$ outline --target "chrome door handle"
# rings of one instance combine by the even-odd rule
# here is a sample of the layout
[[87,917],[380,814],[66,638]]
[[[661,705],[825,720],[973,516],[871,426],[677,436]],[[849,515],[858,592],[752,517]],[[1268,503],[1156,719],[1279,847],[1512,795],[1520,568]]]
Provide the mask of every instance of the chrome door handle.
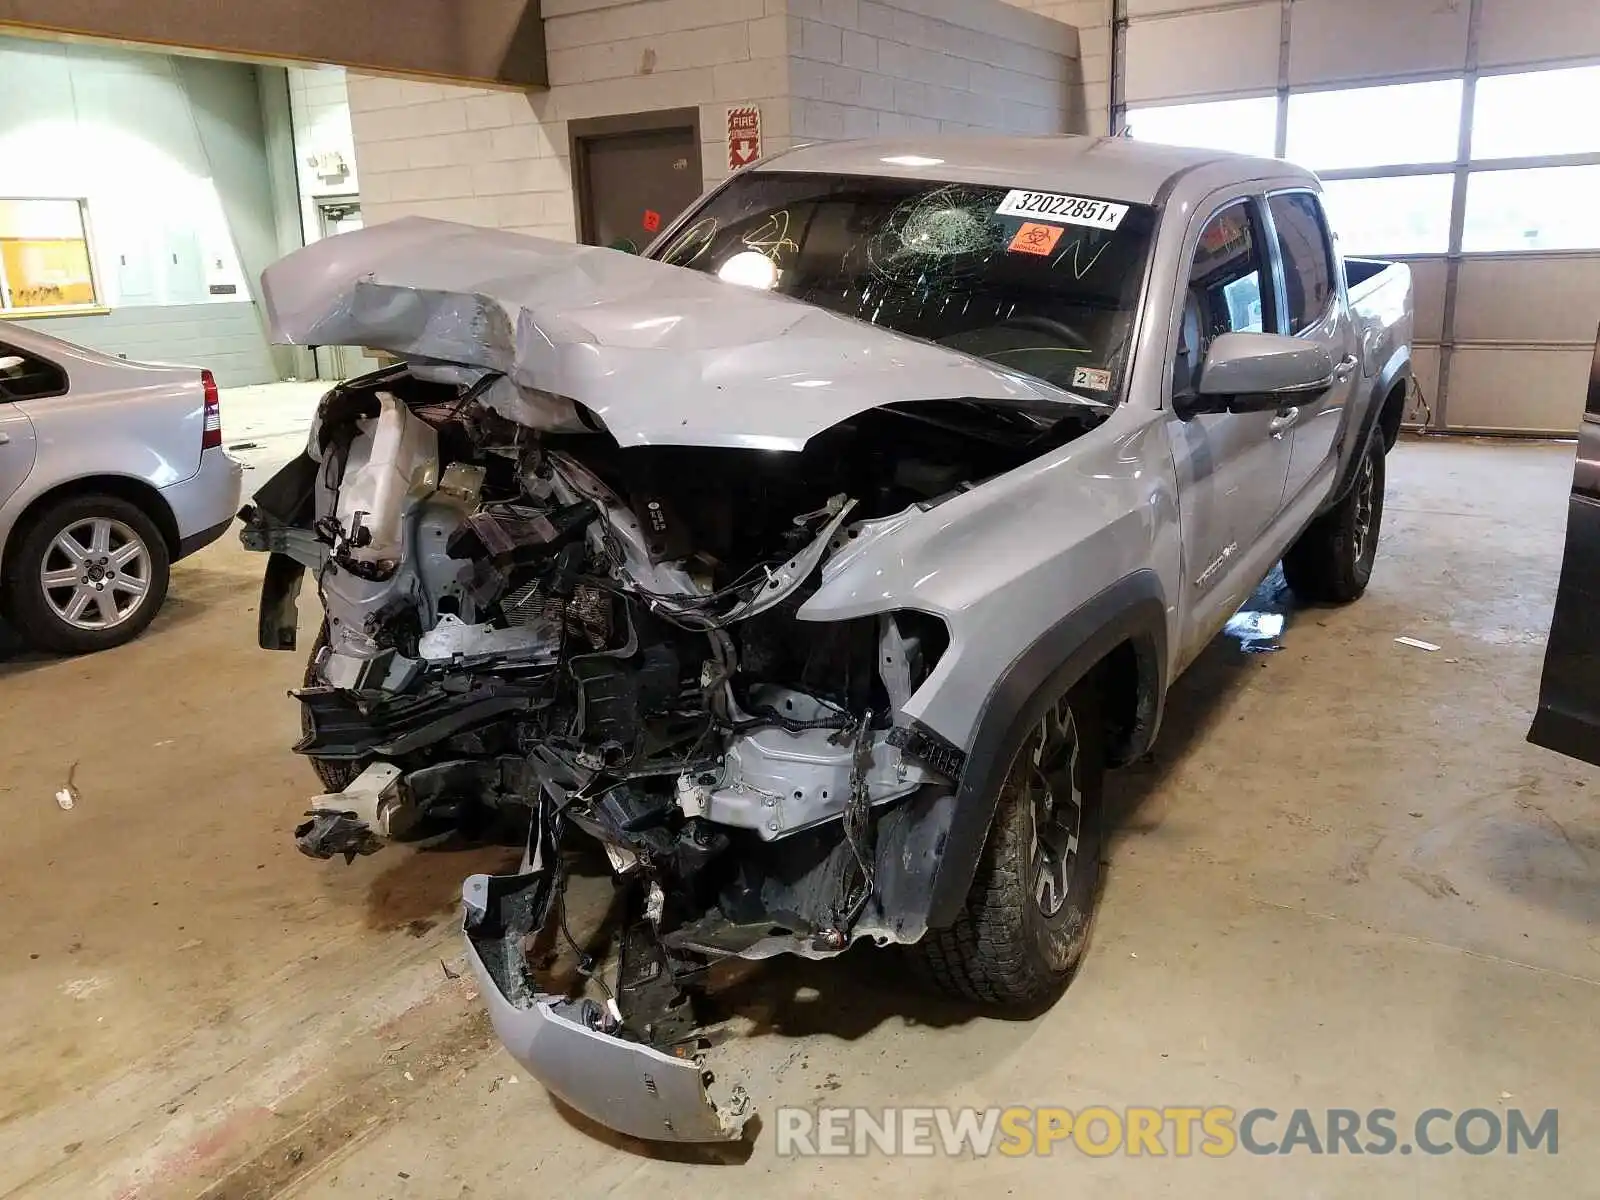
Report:
[[1278,413],[1271,421],[1268,426],[1271,437],[1275,439],[1281,439],[1288,430],[1295,425],[1299,416],[1299,407],[1291,407]]
[[0,431],[0,445],[9,444],[11,439],[7,433]]
[[1342,383],[1348,380],[1354,372],[1360,360],[1352,354],[1344,357],[1333,371],[1333,378],[1336,383]]

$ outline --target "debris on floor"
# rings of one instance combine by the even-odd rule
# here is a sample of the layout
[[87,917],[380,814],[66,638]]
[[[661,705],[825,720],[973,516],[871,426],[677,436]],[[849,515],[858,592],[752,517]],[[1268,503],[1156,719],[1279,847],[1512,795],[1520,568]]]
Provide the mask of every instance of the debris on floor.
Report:
[[1407,636],[1401,636],[1394,639],[1397,643],[1425,651],[1434,652],[1442,648],[1438,645]]
[[1242,651],[1249,653],[1268,653],[1284,649],[1279,639],[1285,627],[1285,617],[1283,613],[1269,611],[1241,610],[1233,615],[1226,624],[1225,633],[1238,641]]
[[55,798],[58,805],[63,811],[69,811],[74,808],[79,798],[79,793],[74,782],[75,771],[78,764],[74,763],[69,769],[65,785],[55,793]]

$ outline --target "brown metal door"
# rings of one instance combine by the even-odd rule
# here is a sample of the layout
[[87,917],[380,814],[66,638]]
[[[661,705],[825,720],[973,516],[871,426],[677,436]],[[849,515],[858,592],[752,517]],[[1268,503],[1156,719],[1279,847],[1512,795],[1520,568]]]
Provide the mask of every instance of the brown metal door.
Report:
[[667,224],[700,195],[702,188],[698,133],[693,124],[663,128],[579,134],[575,136],[581,221],[580,235],[585,243],[641,252]]

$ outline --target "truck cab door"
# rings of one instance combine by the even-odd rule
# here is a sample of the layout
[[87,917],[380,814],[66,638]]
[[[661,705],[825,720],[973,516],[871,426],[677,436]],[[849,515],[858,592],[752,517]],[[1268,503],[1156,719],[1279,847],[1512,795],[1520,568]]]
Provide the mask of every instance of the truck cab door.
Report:
[[1292,446],[1285,495],[1286,506],[1309,489],[1331,487],[1336,473],[1340,435],[1361,383],[1360,358],[1343,275],[1317,194],[1307,190],[1292,190],[1269,194],[1267,203],[1279,292],[1276,332],[1322,343],[1335,366],[1333,387],[1308,397],[1281,416],[1292,424]]
[[1183,400],[1195,390],[1209,344],[1222,333],[1272,330],[1275,290],[1259,201],[1249,195],[1224,196],[1208,209],[1202,207],[1186,238],[1183,261],[1189,264],[1173,302],[1176,328],[1167,431],[1176,469],[1183,558],[1182,599],[1182,656],[1187,662],[1246,597],[1256,580],[1243,581],[1236,568],[1277,517],[1283,502],[1292,442],[1276,413],[1212,413],[1183,417]]

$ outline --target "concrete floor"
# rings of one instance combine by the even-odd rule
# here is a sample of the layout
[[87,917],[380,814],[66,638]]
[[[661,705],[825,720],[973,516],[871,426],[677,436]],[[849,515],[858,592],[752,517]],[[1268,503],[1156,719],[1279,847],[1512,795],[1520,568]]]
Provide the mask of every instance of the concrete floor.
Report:
[[[1354,607],[1290,612],[1280,653],[1246,654],[1222,637],[1176,687],[1154,760],[1112,778],[1116,831],[1096,936],[1076,983],[1051,1011],[1030,1023],[979,1018],[908,989],[892,956],[858,952],[835,964],[778,963],[749,973],[725,993],[732,1035],[717,1051],[720,1077],[745,1082],[757,1105],[1177,1105],[1398,1110],[1401,1128],[1425,1108],[1561,1110],[1558,1156],[1107,1158],[781,1160],[769,1124],[744,1156],[677,1162],[603,1135],[555,1105],[494,1044],[462,979],[451,920],[460,877],[504,862],[500,850],[415,854],[396,848],[350,866],[300,859],[287,837],[313,782],[294,755],[296,658],[252,648],[257,561],[228,541],[177,567],[167,611],[136,644],[90,660],[0,662],[9,715],[0,772],[9,835],[1,849],[0,1195],[62,1197],[483,1197],[654,1192],[664,1195],[1019,1194],[1362,1196],[1600,1195],[1600,1042],[1590,1033],[1600,967],[1600,772],[1525,745],[1559,562],[1573,450],[1561,445],[1407,442],[1393,456],[1383,546],[1371,591]],[[51,798],[71,772],[82,799],[69,812]],[[1395,644],[1402,633],[1440,644],[1437,654]]]

